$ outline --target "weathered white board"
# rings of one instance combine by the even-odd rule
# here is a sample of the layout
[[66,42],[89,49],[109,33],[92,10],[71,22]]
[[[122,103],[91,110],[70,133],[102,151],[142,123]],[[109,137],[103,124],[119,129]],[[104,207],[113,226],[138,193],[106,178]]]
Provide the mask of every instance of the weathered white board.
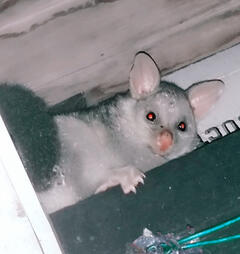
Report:
[[238,43],[240,39],[240,1],[236,0],[158,0],[110,0],[43,0],[35,1],[25,0],[19,1],[5,0],[10,3],[8,8],[4,7],[0,16],[0,80],[5,81],[23,83],[47,99],[49,103],[55,103],[81,91],[97,86],[112,86],[126,84],[130,67],[135,53],[140,50],[145,50],[153,55],[164,74],[228,47]]

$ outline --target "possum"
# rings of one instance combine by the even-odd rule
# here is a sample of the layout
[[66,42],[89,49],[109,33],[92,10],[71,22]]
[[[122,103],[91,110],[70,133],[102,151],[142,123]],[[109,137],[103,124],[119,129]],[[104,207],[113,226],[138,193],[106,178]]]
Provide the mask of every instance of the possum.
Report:
[[[45,157],[50,156],[52,149],[54,153],[55,166],[48,169],[54,174],[47,174],[45,169],[45,176],[52,176],[44,190],[39,189],[38,195],[47,212],[50,213],[75,203],[97,193],[105,191],[114,186],[120,185],[124,193],[136,192],[137,184],[144,183],[145,173],[153,168],[185,154],[195,149],[200,143],[200,139],[197,133],[197,122],[203,118],[219,98],[223,90],[224,85],[221,80],[209,80],[194,84],[185,91],[172,82],[162,81],[160,71],[151,56],[144,52],[139,52],[135,57],[130,73],[129,82],[129,90],[102,101],[97,104],[88,107],[84,100],[84,107],[73,112],[55,112],[59,107],[48,107],[44,104],[41,108],[41,132],[39,132],[37,123],[33,120],[34,127],[28,127],[34,135],[34,144],[41,146],[41,137],[46,137],[43,143],[46,148],[48,139],[52,147],[45,152],[41,151]],[[28,148],[24,154],[27,158],[30,151],[35,149],[31,146],[32,140],[27,131],[20,132],[15,127],[14,132],[18,134],[14,138],[21,150],[21,142],[17,142],[18,136],[22,138],[22,134],[27,141],[23,142]],[[42,127],[46,121],[51,122],[45,130],[53,133],[53,138],[43,133],[45,129]],[[18,128],[23,129],[28,119],[24,118]],[[15,114],[21,115],[21,102]],[[27,105],[24,110],[31,110],[31,106]],[[29,92],[29,96],[34,100],[34,94]],[[38,158],[41,162],[45,162],[45,158]],[[36,165],[36,155],[32,164]],[[8,95],[3,95],[3,102]],[[27,103],[22,97],[22,104]],[[47,163],[52,166],[53,160]],[[28,168],[32,167],[29,162]],[[38,172],[37,176],[42,176]],[[37,114],[34,110],[33,114]]]
[[[219,80],[211,80],[195,84],[185,91],[173,83],[162,81],[159,69],[153,59],[147,53],[141,52],[135,56],[133,67],[130,72],[130,87],[128,93],[118,94],[113,97],[87,109],[67,115],[61,115],[54,117],[58,127],[61,150],[60,161],[58,165],[64,177],[64,182],[43,193],[42,200],[53,206],[63,206],[73,204],[94,194],[104,191],[113,186],[120,185],[124,193],[136,192],[136,186],[140,183],[144,183],[145,173],[151,169],[189,152],[196,148],[200,142],[197,132],[197,123],[210,109],[220,96],[223,90],[223,82]],[[64,193],[68,193],[66,200],[60,200]]]

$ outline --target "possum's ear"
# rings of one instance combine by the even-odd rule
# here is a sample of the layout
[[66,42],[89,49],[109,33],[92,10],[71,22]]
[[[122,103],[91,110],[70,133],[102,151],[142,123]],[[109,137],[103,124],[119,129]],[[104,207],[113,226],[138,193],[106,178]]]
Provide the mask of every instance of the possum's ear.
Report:
[[135,56],[135,58],[134,63],[130,72],[130,91],[133,98],[137,99],[141,99],[146,97],[150,95],[155,92],[155,91],[158,87],[160,82],[160,73],[157,66],[154,61],[148,54],[141,52]]
[[187,89],[187,93],[189,100],[190,103],[193,109],[194,114],[196,119],[199,120],[203,118],[209,110],[210,110],[220,97],[222,93],[224,88],[224,84],[223,81],[219,80],[207,80],[209,81],[205,81],[198,83],[194,84],[189,88]]

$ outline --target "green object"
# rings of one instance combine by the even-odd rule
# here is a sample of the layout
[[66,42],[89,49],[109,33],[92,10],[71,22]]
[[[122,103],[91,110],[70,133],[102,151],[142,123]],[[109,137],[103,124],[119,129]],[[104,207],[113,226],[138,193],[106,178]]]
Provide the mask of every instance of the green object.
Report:
[[[193,243],[189,243],[185,245],[184,244],[191,241],[196,239],[210,234],[229,226],[240,221],[240,216],[233,219],[227,221],[218,225],[202,231],[179,240],[177,242],[180,246],[176,246],[178,251],[180,249],[184,250],[211,245],[213,245],[218,244],[234,240],[240,239],[240,234],[225,237],[214,240],[202,241],[198,241]],[[169,254],[174,252],[175,248],[171,246],[164,244],[162,245],[164,252],[164,254]]]
[[[195,239],[202,237],[229,226],[240,221],[240,216],[233,219],[227,221],[214,227],[212,227],[206,230],[199,232],[188,237],[182,239],[177,242],[181,245]],[[205,246],[223,243],[226,242],[238,239],[240,239],[240,234],[236,235],[234,235],[226,237],[225,237],[215,240],[204,241],[192,243],[182,246],[182,249],[187,249],[192,248]]]
[[[236,235],[229,236],[217,239],[218,240],[199,241],[199,238],[208,235],[231,225],[240,221],[240,216],[235,218],[227,221],[218,225],[202,231],[191,235],[187,237],[177,240],[172,236],[165,235],[164,238],[163,238],[156,236],[152,236],[152,240],[150,236],[141,236],[141,237],[137,239],[143,246],[142,246],[138,248],[143,248],[146,243],[147,246],[148,242],[153,241],[153,244],[146,248],[146,253],[159,253],[165,254],[178,253],[178,251],[191,249],[196,248],[223,243],[234,240],[240,239],[240,234]],[[196,242],[191,243],[187,243],[193,240],[196,240]],[[199,251],[195,252],[199,254]],[[194,252],[190,251],[192,252],[190,253],[196,253]],[[137,247],[139,246],[138,244]]]
[[234,240],[239,239],[240,239],[240,235],[233,235],[235,236],[231,236],[222,238],[216,240],[212,240],[199,242],[194,243],[185,245],[186,246],[182,246],[182,249],[188,249],[192,248],[205,246],[218,244]]
[[200,232],[190,236],[182,239],[177,242],[180,244],[182,244],[188,242],[197,238],[199,238],[214,232],[218,230],[222,229],[235,223],[240,221],[240,216],[238,217],[237,217],[233,219],[229,220],[226,222],[216,226]]

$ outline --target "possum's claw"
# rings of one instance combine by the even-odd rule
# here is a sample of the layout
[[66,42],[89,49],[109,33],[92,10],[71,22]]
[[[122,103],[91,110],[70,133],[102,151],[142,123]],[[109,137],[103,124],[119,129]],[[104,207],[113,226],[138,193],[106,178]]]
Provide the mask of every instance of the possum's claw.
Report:
[[103,184],[99,186],[95,192],[95,194],[99,193],[100,192],[106,191],[108,188],[116,186],[120,184],[122,189],[125,194],[127,194],[131,192],[136,193],[136,186],[140,183],[144,184],[144,181],[145,175],[140,171],[134,167],[130,166],[119,168],[113,170],[112,173],[108,179]]
[[[125,194],[127,194],[131,192],[135,193],[136,195],[136,188],[133,186],[132,186],[127,190],[123,190]],[[126,191],[128,192],[125,192]]]
[[110,185],[109,185],[105,183],[106,184],[104,184],[97,188],[97,189],[94,194],[98,194],[98,193],[106,191],[109,187],[110,189]]
[[146,177],[143,173],[140,178],[139,176],[139,178],[138,182],[144,184],[144,178]]

